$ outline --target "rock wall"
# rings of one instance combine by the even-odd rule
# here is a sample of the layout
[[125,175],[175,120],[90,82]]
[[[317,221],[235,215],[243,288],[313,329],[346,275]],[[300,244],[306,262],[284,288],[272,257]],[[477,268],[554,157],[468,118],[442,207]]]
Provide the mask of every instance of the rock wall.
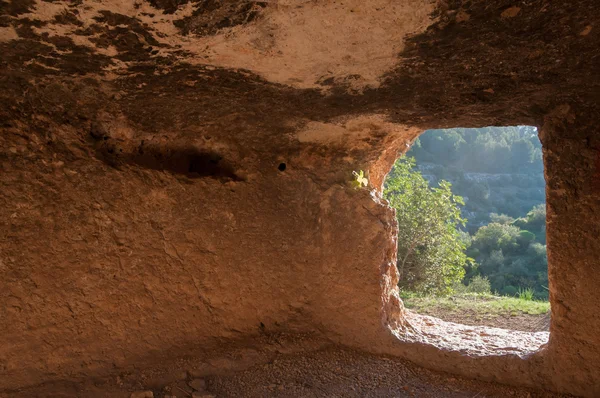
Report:
[[[226,342],[275,331],[316,333],[341,344],[377,352],[403,356],[428,366],[490,380],[541,387],[590,396],[597,396],[600,374],[597,304],[597,137],[600,64],[599,6],[592,0],[568,4],[500,0],[435,2],[424,0],[361,2],[277,2],[116,1],[80,2],[14,0],[0,2],[0,265],[0,389],[8,390],[55,380],[106,375],[143,364],[148,366],[187,352],[205,352]],[[533,124],[541,127],[548,182],[548,245],[553,318],[548,348],[531,356],[467,354],[420,339],[400,341],[412,328],[396,292],[394,215],[376,193],[395,158],[427,127]],[[351,189],[352,171],[368,171],[372,189]]]
[[[562,389],[566,386],[578,386],[567,388],[583,395],[593,396],[600,394],[597,380],[600,363],[600,348],[596,338],[600,320],[597,313],[599,266],[593,255],[597,251],[599,227],[597,209],[600,204],[599,190],[600,184],[599,154],[596,142],[598,130],[594,115],[598,115],[598,102],[593,100],[592,105],[577,107],[559,106],[546,117],[542,137],[545,153],[548,205],[548,247],[550,294],[552,309],[552,320],[547,365],[552,376],[550,383],[555,389]],[[586,389],[579,386],[588,385]]]

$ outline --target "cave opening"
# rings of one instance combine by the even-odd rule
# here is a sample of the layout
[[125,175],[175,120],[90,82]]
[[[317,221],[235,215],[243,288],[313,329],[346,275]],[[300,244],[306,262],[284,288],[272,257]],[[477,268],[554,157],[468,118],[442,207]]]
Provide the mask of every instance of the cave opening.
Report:
[[539,334],[540,341],[547,340],[550,323],[550,310],[546,245],[546,208],[544,166],[537,128],[532,126],[511,126],[507,127],[457,128],[426,131],[415,140],[406,154],[397,160],[384,182],[384,195],[396,212],[398,227],[397,265],[400,295],[405,307],[412,313],[428,316],[450,323],[476,327],[488,327]]

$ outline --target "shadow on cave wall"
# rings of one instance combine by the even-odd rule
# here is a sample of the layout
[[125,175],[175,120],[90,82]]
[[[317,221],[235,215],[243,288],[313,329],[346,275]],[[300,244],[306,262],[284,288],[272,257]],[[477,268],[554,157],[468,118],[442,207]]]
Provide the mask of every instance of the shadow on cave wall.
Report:
[[201,149],[191,145],[179,144],[165,144],[147,143],[143,139],[136,146],[100,133],[92,126],[91,135],[96,142],[96,157],[114,168],[119,168],[124,165],[134,165],[147,169],[169,172],[173,174],[184,175],[191,179],[200,178],[211,178],[221,181],[244,181],[236,173],[234,167],[222,155],[211,149]]

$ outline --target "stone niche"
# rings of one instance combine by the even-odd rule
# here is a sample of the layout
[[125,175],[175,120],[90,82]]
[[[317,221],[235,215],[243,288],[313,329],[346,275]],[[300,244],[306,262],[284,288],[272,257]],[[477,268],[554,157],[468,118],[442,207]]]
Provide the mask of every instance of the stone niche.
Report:
[[[264,332],[314,333],[335,343],[371,352],[404,357],[423,366],[471,377],[593,397],[600,395],[600,261],[600,139],[600,5],[594,0],[567,2],[494,0],[478,1],[382,0],[333,2],[286,0],[275,2],[120,1],[102,0],[91,2],[12,0],[0,4],[0,392],[49,382],[105,376],[143,364],[149,366],[188,352],[207,352],[225,342],[240,342]],[[552,321],[548,343],[545,336],[466,327],[408,314],[397,295],[395,217],[378,193],[388,169],[425,128],[519,124],[538,125],[544,152],[547,186],[549,275]],[[368,171],[369,189],[351,189],[352,171]]]

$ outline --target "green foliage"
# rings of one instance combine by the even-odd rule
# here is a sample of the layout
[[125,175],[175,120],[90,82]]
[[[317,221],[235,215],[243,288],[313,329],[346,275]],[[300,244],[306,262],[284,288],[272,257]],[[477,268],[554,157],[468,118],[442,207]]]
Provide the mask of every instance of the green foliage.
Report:
[[504,287],[501,292],[502,292],[503,295],[510,296],[514,296],[516,295],[518,291],[517,288],[511,285],[506,285],[508,286],[504,286]]
[[533,243],[528,246],[527,254],[532,257],[543,258],[547,257],[546,256],[546,246],[536,242]]
[[[475,259],[464,263],[465,279],[460,283],[454,283],[448,290],[468,292],[468,288],[476,278],[487,278],[491,290],[513,296],[521,290],[531,289],[535,298],[545,298],[548,293],[543,287],[548,285],[546,246],[546,230],[545,183],[540,142],[535,128],[526,126],[495,128],[430,130],[421,135],[408,153],[416,158],[423,177],[420,182],[437,190],[452,182],[452,192],[464,197],[460,218],[467,219],[466,230],[458,233],[468,258]],[[402,242],[399,238],[399,265],[401,258]],[[419,253],[420,246],[413,250]],[[455,229],[462,225],[457,223]],[[418,206],[412,209],[418,211]]]
[[441,294],[446,294],[452,291],[453,284],[463,278],[465,266],[470,260],[465,253],[466,244],[458,229],[459,225],[464,225],[459,206],[464,203],[461,197],[452,194],[450,182],[441,181],[438,187],[432,188],[419,172],[414,170],[415,161],[411,158],[401,158],[395,164],[386,181],[384,195],[396,212],[398,224],[398,269],[400,277],[400,286],[414,291]]
[[515,219],[512,223],[512,225],[517,227],[521,229],[525,229],[527,226],[527,219],[523,217]]
[[468,276],[480,275],[488,277],[491,283],[492,289],[506,295],[515,295],[519,289],[530,289],[538,298],[547,296],[543,289],[547,284],[547,265],[546,246],[536,241],[536,235],[530,231],[522,230],[515,225],[491,223],[486,226],[481,227],[472,238],[472,244],[468,252],[480,265],[475,272]]
[[439,130],[429,130],[420,137],[413,146],[413,152],[408,154],[415,156],[419,161],[446,160],[445,164],[451,163],[466,171],[480,173],[533,172],[544,171],[541,167],[541,145],[537,137],[537,132],[535,128],[530,126],[518,126],[514,127],[492,127],[473,129],[466,129],[462,128]]
[[519,236],[519,228],[510,225],[495,223],[491,223],[480,228],[473,237],[472,246],[478,249],[482,253],[490,253],[494,250],[499,250],[505,253],[513,251],[518,247],[517,240]]
[[518,297],[521,299],[530,301],[534,300],[534,293],[533,289],[529,288],[520,288],[518,291]]
[[[470,233],[474,233],[480,226],[489,222],[506,223],[506,217],[521,218],[533,207],[545,202],[545,186],[541,148],[536,129],[530,126],[518,126],[516,127],[467,129],[427,130],[415,143],[407,155],[416,157],[420,169],[432,185],[442,179],[452,182],[454,193],[464,197],[466,203],[462,210],[463,217],[468,219],[466,227]],[[543,242],[546,238],[539,235],[536,240]],[[501,218],[490,219],[494,213]],[[536,229],[526,228],[532,232],[537,234]]]
[[359,188],[368,186],[368,180],[365,175],[362,169],[358,172],[354,171],[352,173],[354,177],[354,179],[352,182],[354,187]]
[[536,205],[532,210],[527,213],[527,226],[533,230],[541,230],[545,226],[546,222],[546,208],[544,204]]
[[520,246],[525,248],[529,246],[532,242],[533,243],[536,238],[535,234],[531,232],[526,230],[523,230],[519,232],[519,237],[518,235],[517,241]]
[[490,219],[492,223],[505,224],[511,224],[515,221],[514,218],[504,214],[502,214],[492,213],[494,212],[490,213]]
[[490,282],[488,278],[478,275],[473,277],[467,287],[467,292],[471,293],[484,294],[491,294],[491,286]]

